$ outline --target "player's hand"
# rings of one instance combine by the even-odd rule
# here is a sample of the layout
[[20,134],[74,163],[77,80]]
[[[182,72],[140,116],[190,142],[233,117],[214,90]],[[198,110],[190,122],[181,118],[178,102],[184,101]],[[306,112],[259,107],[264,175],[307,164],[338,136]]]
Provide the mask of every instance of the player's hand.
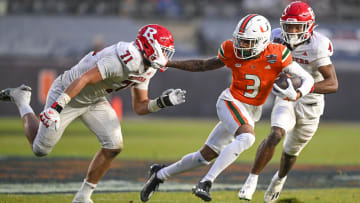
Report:
[[285,89],[280,88],[277,84],[275,84],[274,82],[273,87],[276,91],[273,91],[274,94],[286,100],[292,101],[296,101],[298,97],[298,93],[297,92],[294,88],[293,86],[290,78],[287,79],[288,85],[289,86]]
[[151,66],[155,69],[159,69],[161,73],[162,72],[163,72],[168,68],[166,67],[167,63],[167,59],[165,63],[160,63],[159,61],[155,61],[151,62]]
[[58,112],[54,109],[50,107],[40,113],[40,120],[47,128],[54,129],[56,132],[59,128],[60,126],[60,116]]
[[166,89],[158,99],[157,103],[160,108],[165,108],[163,107],[178,105],[185,102],[185,96],[186,92],[185,90],[177,89],[168,89],[167,91]]

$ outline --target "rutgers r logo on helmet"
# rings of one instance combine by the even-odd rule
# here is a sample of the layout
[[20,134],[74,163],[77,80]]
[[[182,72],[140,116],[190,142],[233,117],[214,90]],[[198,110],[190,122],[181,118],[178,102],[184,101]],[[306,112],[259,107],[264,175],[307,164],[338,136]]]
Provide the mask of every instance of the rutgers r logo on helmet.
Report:
[[147,28],[143,35],[150,43],[154,43],[154,36],[157,32],[157,30],[151,27],[147,27]]
[[174,54],[175,50],[174,45],[174,40],[172,35],[169,30],[164,27],[160,25],[154,24],[150,24],[141,28],[138,33],[136,40],[136,45],[143,56],[151,65],[151,67],[164,71],[166,66],[169,59],[171,59]]

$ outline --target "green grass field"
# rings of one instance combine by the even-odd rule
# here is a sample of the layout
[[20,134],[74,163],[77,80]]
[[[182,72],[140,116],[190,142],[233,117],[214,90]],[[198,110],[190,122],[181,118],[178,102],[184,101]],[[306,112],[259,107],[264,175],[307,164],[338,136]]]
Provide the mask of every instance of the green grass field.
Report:
[[[117,159],[136,160],[147,160],[162,161],[177,160],[187,153],[197,150],[202,146],[217,120],[162,120],[146,118],[138,120],[123,120],[122,125],[124,144],[124,150]],[[317,133],[298,159],[297,164],[336,165],[360,165],[360,160],[358,154],[360,154],[360,124],[332,123],[321,123]],[[96,138],[81,122],[77,121],[70,125],[63,137],[48,157],[72,157],[91,158],[99,148],[99,144]],[[280,198],[285,202],[356,202],[360,202],[360,188],[334,188],[330,189],[284,190]],[[0,157],[33,157],[32,153],[23,132],[21,119],[4,118],[0,120]],[[74,194],[54,194],[30,195],[0,194],[0,203],[25,202],[41,203],[48,202],[54,203],[71,202]],[[138,193],[130,192],[128,193],[95,193],[92,199],[96,202],[104,202],[109,203],[114,202],[139,202]],[[202,202],[189,193],[176,192],[158,192],[150,202]],[[241,155],[237,161],[242,162],[252,162],[257,146],[269,132],[268,122],[257,123],[256,130],[257,139],[253,147]],[[237,191],[213,191],[213,202],[240,202],[237,198]],[[264,190],[256,192],[252,202],[262,202]],[[280,144],[271,163],[278,163],[281,151]],[[296,197],[299,201],[292,198]]]
[[[332,189],[292,190],[284,190],[281,195],[280,200],[276,203],[356,203],[360,202],[360,189],[339,188],[337,189]],[[74,194],[57,194],[35,195],[16,195],[0,194],[0,203],[60,203],[71,202]],[[196,203],[203,202],[189,192],[158,192],[147,202],[152,203],[153,202],[168,203]],[[95,193],[92,198],[94,202],[99,203],[139,203],[140,201],[138,192],[131,192],[127,193]],[[245,202],[239,200],[237,197],[237,191],[216,191],[212,192],[213,198],[212,203],[234,203]],[[263,199],[264,191],[256,191],[251,202],[252,203],[262,203]]]
[[[124,120],[122,123],[122,128],[124,143],[124,150],[117,159],[140,160],[177,160],[187,153],[198,150],[204,143],[208,135],[217,122],[216,120],[163,120],[142,119],[138,120]],[[360,154],[360,124],[330,123],[321,123],[319,129],[313,139],[304,150],[298,159],[297,164],[340,165],[360,165],[360,158],[355,154]],[[48,157],[72,157],[91,158],[100,147],[96,138],[79,120],[70,125],[57,145]],[[2,118],[0,121],[0,156],[12,156],[33,157],[30,147],[24,135],[22,127],[22,121],[18,119]],[[252,162],[257,146],[269,133],[269,126],[268,122],[261,122],[256,124],[256,141],[254,145],[240,156],[238,161],[245,162]],[[279,162],[279,156],[281,153],[281,145],[279,145],[276,154],[272,161],[274,163]]]

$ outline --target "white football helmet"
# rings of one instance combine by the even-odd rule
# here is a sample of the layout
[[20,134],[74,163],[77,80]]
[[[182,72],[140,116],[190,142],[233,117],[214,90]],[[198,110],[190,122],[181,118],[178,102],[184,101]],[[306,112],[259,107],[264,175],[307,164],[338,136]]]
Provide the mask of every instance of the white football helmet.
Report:
[[267,47],[270,42],[271,26],[268,20],[264,17],[260,15],[254,14],[249,14],[240,20],[234,31],[233,36],[233,41],[234,51],[237,58],[242,59],[248,59],[258,55]]

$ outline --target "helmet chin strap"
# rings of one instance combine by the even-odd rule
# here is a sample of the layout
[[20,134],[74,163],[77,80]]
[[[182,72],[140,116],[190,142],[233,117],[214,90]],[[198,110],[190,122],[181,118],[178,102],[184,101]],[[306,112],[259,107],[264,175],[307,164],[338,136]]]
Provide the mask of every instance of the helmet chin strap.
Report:
[[298,44],[300,43],[298,43],[299,37],[295,34],[289,34],[288,36],[289,38],[289,42],[290,40],[289,44],[291,48],[293,48]]

